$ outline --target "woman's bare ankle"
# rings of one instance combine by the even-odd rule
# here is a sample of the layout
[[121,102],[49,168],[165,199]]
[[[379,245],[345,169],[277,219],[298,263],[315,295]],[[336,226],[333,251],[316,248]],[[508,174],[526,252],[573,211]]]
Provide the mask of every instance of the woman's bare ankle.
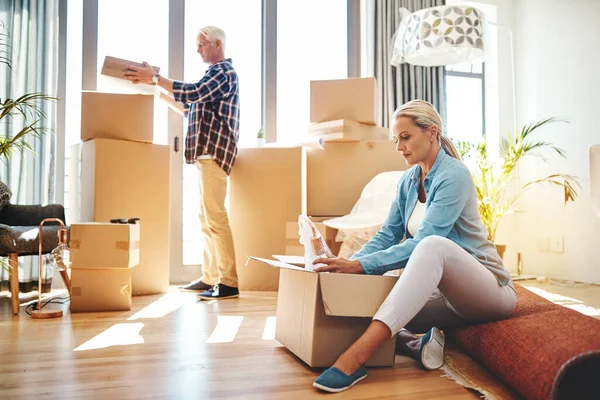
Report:
[[359,357],[349,354],[343,353],[338,359],[333,366],[341,371],[347,375],[353,374],[360,366],[365,363],[360,361]]

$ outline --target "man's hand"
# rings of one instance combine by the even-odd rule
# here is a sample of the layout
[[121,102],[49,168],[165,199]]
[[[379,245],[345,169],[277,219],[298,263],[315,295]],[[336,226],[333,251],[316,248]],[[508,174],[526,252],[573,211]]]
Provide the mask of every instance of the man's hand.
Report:
[[320,264],[325,264],[327,265],[315,268],[314,272],[331,272],[336,273],[359,274],[363,274],[364,272],[363,268],[358,260],[348,260],[343,258],[336,257],[332,258],[318,258],[313,261],[313,265]]
[[123,71],[124,78],[129,80],[136,84],[138,83],[153,84],[152,77],[158,73],[146,62],[143,62],[144,67],[137,67],[132,65],[128,65]]

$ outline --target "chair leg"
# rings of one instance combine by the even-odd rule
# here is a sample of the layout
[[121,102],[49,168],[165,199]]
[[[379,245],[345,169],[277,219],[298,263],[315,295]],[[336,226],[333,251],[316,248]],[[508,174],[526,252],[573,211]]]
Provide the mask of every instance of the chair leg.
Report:
[[20,306],[19,297],[19,289],[18,266],[18,254],[9,254],[9,264],[11,268],[10,275],[9,275],[11,294],[12,309],[13,315],[19,314],[19,304]]

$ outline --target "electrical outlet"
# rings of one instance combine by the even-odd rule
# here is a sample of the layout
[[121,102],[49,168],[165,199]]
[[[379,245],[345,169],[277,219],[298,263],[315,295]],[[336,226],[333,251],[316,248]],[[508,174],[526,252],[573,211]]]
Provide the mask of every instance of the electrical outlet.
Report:
[[554,235],[551,237],[550,248],[551,252],[558,253],[563,253],[564,251],[564,237],[560,235]]
[[550,238],[548,237],[543,237],[538,240],[538,251],[543,252],[549,252],[550,250]]

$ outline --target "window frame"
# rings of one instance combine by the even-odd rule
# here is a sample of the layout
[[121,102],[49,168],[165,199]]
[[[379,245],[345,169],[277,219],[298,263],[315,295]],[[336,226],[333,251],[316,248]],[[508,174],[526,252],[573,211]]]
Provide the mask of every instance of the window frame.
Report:
[[486,116],[485,77],[486,63],[482,61],[482,66],[481,73],[477,72],[473,72],[473,64],[471,64],[471,72],[455,71],[451,69],[448,69],[448,67],[452,67],[453,65],[444,66],[444,107],[445,109],[444,116],[446,120],[444,123],[446,126],[448,116],[447,103],[447,89],[446,80],[448,76],[459,77],[471,79],[481,79],[482,109],[482,125],[481,129],[482,135],[482,139],[486,139]]

